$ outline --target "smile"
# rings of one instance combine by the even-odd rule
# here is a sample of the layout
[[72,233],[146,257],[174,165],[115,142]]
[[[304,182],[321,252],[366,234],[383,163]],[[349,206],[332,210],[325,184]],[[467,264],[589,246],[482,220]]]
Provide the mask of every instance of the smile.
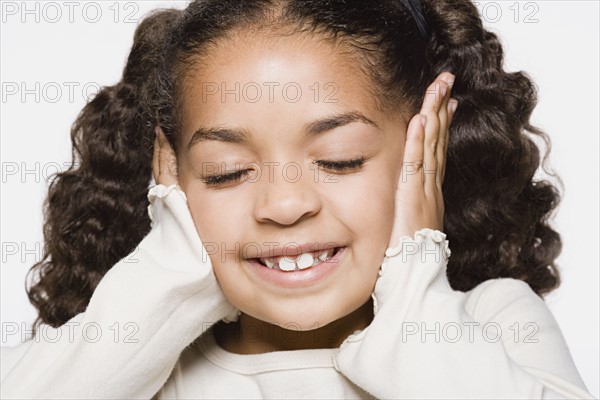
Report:
[[264,282],[271,286],[282,288],[300,288],[312,286],[322,282],[328,282],[342,266],[341,263],[348,247],[336,247],[317,251],[311,251],[293,255],[254,258],[248,259],[248,265],[253,274],[259,281]]
[[336,247],[319,251],[315,251],[307,252],[294,256],[260,258],[256,259],[260,264],[269,268],[288,272],[298,270],[302,270],[316,266],[323,262],[326,262],[336,255],[340,248]]

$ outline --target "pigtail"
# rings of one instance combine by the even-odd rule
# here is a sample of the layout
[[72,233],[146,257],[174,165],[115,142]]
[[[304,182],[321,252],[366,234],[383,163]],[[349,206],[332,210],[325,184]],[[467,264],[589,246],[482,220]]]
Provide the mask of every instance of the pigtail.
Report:
[[553,261],[561,254],[561,237],[547,222],[560,200],[559,190],[549,181],[532,179],[540,164],[540,152],[531,135],[541,138],[548,148],[542,163],[543,171],[556,179],[562,189],[562,181],[544,165],[550,148],[550,138],[543,132],[530,124],[529,119],[538,99],[532,79],[524,72],[507,72],[503,70],[503,50],[500,42],[495,34],[484,29],[478,11],[469,0],[428,0],[423,2],[423,11],[432,31],[427,51],[434,77],[446,69],[456,75],[456,82],[451,95],[459,101],[459,108],[455,116],[451,130],[445,180],[443,189],[446,205],[445,230],[452,244],[453,255],[448,266],[448,278],[454,289],[465,291],[488,279],[509,277],[524,280],[539,296],[557,287],[560,282],[559,270]]
[[106,272],[121,259],[129,255],[135,263],[135,247],[150,230],[150,222],[147,212],[147,192],[152,174],[151,165],[155,120],[150,105],[155,84],[156,69],[160,65],[165,38],[170,25],[180,12],[176,10],[161,10],[150,15],[137,27],[132,48],[120,82],[112,86],[104,87],[82,110],[71,129],[73,163],[68,170],[56,175],[49,186],[49,193],[44,205],[45,211],[44,236],[45,242],[43,259],[30,269],[27,277],[32,279],[31,287],[27,290],[30,301],[37,309],[39,314],[34,324],[34,330],[40,322],[57,327],[85,310],[97,285]]

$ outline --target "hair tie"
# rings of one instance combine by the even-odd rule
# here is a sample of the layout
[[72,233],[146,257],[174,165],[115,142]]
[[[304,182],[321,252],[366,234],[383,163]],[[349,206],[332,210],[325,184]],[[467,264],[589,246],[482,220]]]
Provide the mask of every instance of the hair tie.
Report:
[[403,0],[404,5],[411,13],[419,31],[424,40],[428,40],[429,36],[429,27],[425,18],[422,12],[421,4],[421,0]]

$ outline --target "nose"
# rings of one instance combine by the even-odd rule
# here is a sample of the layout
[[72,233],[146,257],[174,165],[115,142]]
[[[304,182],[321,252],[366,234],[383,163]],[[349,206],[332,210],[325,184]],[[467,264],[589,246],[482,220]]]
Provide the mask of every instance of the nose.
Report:
[[257,198],[254,208],[254,216],[257,221],[265,223],[274,223],[282,225],[291,225],[318,214],[322,207],[322,203],[319,194],[314,186],[315,184],[309,177],[307,172],[303,170],[299,170],[302,174],[290,177],[290,174],[275,173],[271,179],[261,179],[260,186],[260,193]]

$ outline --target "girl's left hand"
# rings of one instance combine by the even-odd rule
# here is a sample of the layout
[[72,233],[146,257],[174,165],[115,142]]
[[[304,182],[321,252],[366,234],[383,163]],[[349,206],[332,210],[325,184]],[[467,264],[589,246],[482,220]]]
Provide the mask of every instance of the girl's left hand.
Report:
[[402,168],[396,190],[395,213],[393,229],[388,247],[397,247],[402,236],[412,237],[419,229],[426,228],[443,231],[444,209],[444,202],[442,192],[442,185],[445,172],[446,153],[448,145],[449,129],[458,102],[454,99],[450,99],[450,93],[455,77],[450,72],[442,72],[427,90],[421,111],[411,119],[407,131]]

